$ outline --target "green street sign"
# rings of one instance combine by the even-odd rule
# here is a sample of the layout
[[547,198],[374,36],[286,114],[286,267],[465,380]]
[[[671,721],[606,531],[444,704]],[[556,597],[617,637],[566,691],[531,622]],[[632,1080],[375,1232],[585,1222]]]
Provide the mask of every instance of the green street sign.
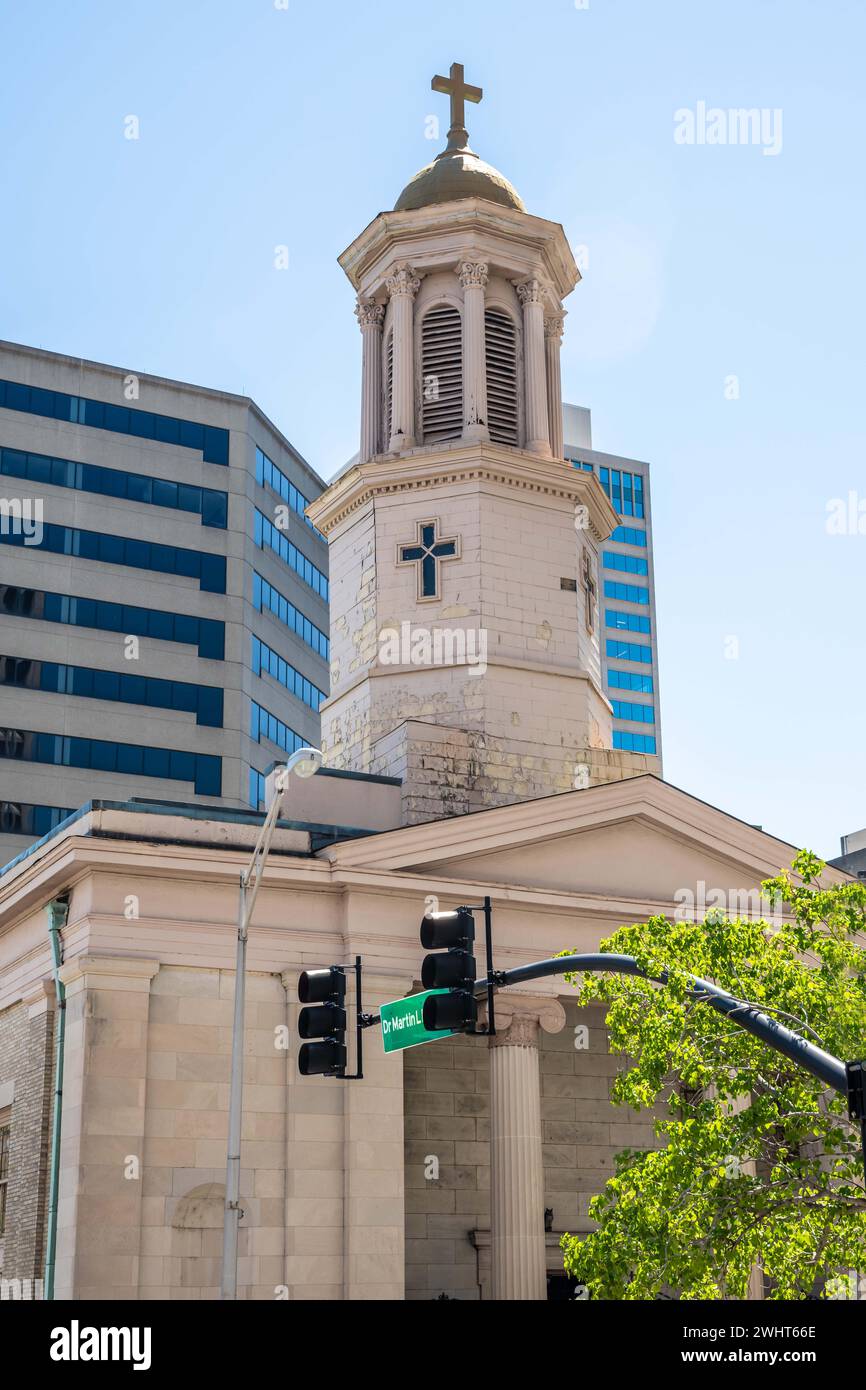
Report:
[[449,993],[445,988],[424,992],[382,1005],[379,1010],[381,1022],[384,1051],[390,1053],[437,1040],[452,1035],[453,1030],[430,1031],[425,1028],[423,1022],[423,1008],[425,1000],[432,995]]

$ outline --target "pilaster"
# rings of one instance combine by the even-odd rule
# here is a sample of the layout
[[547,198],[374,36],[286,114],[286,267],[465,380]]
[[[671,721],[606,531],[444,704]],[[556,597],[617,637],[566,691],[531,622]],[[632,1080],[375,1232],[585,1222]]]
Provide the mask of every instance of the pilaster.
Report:
[[64,1067],[57,1253],[55,1290],[57,1298],[132,1300],[138,1297],[145,1131],[148,1014],[151,984],[160,967],[157,961],[131,957],[76,956],[64,964],[59,974],[66,987],[67,1018]]

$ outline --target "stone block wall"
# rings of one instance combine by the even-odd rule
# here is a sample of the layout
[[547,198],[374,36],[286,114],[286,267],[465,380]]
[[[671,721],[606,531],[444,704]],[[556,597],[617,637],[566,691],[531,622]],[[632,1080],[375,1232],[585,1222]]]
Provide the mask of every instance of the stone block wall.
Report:
[[0,1013],[0,1112],[11,1111],[9,1167],[5,1235],[0,1238],[0,1272],[4,1279],[39,1280],[43,1278],[50,1136],[53,1105],[53,1067],[54,1029],[53,994],[40,987],[34,994]]
[[[460,1300],[489,1298],[490,1236],[489,1057],[485,1039],[457,1037],[411,1049],[404,1054],[406,1198],[406,1299],[416,1301],[447,1297]],[[558,1034],[541,1033],[540,1058],[545,1206],[553,1209],[553,1239],[548,1236],[548,1270],[561,1269],[558,1234],[591,1229],[587,1213],[590,1200],[614,1173],[614,1155],[625,1147],[654,1148],[653,1113],[615,1109],[610,1102],[610,1085],[624,1059],[609,1054],[602,1006],[580,1009],[566,997],[567,1026]],[[577,1026],[588,1029],[588,1048],[575,1048]]]

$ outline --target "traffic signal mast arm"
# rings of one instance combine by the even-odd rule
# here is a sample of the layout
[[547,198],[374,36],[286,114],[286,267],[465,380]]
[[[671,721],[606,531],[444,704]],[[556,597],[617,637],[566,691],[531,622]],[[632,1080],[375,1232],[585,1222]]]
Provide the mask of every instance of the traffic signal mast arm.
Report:
[[[814,1076],[847,1098],[851,1107],[858,1082],[852,1078],[852,1069],[861,1064],[846,1064],[767,1015],[755,1006],[738,999],[708,981],[691,976],[690,998],[704,1002],[808,1071]],[[660,984],[667,983],[669,976],[664,969],[653,975],[643,969],[634,957],[619,954],[589,953],[550,958],[510,970],[494,972],[494,984],[499,988],[541,978],[574,972],[626,974],[643,977]],[[487,993],[488,981],[486,977],[475,982],[476,999]],[[852,1118],[861,1118],[860,1113],[852,1108]],[[862,1069],[859,1084],[862,1097]]]

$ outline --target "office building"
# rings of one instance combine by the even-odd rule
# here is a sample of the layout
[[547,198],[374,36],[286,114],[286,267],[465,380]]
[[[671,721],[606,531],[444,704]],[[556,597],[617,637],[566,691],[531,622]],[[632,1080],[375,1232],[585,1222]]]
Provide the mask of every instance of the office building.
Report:
[[0,860],[5,863],[91,798],[126,801],[131,797],[237,808],[259,804],[266,769],[274,759],[319,736],[319,706],[329,690],[327,546],[303,513],[325,484],[250,399],[9,343],[0,345]]
[[563,409],[565,456],[575,467],[595,474],[621,520],[601,549],[598,603],[601,627],[601,652],[604,688],[613,708],[613,745],[616,750],[662,755],[659,697],[659,679],[649,464],[597,451],[592,446],[590,410],[565,403]]
[[866,828],[841,837],[841,844],[842,854],[830,862],[832,866],[842,870],[857,878],[866,879]]

